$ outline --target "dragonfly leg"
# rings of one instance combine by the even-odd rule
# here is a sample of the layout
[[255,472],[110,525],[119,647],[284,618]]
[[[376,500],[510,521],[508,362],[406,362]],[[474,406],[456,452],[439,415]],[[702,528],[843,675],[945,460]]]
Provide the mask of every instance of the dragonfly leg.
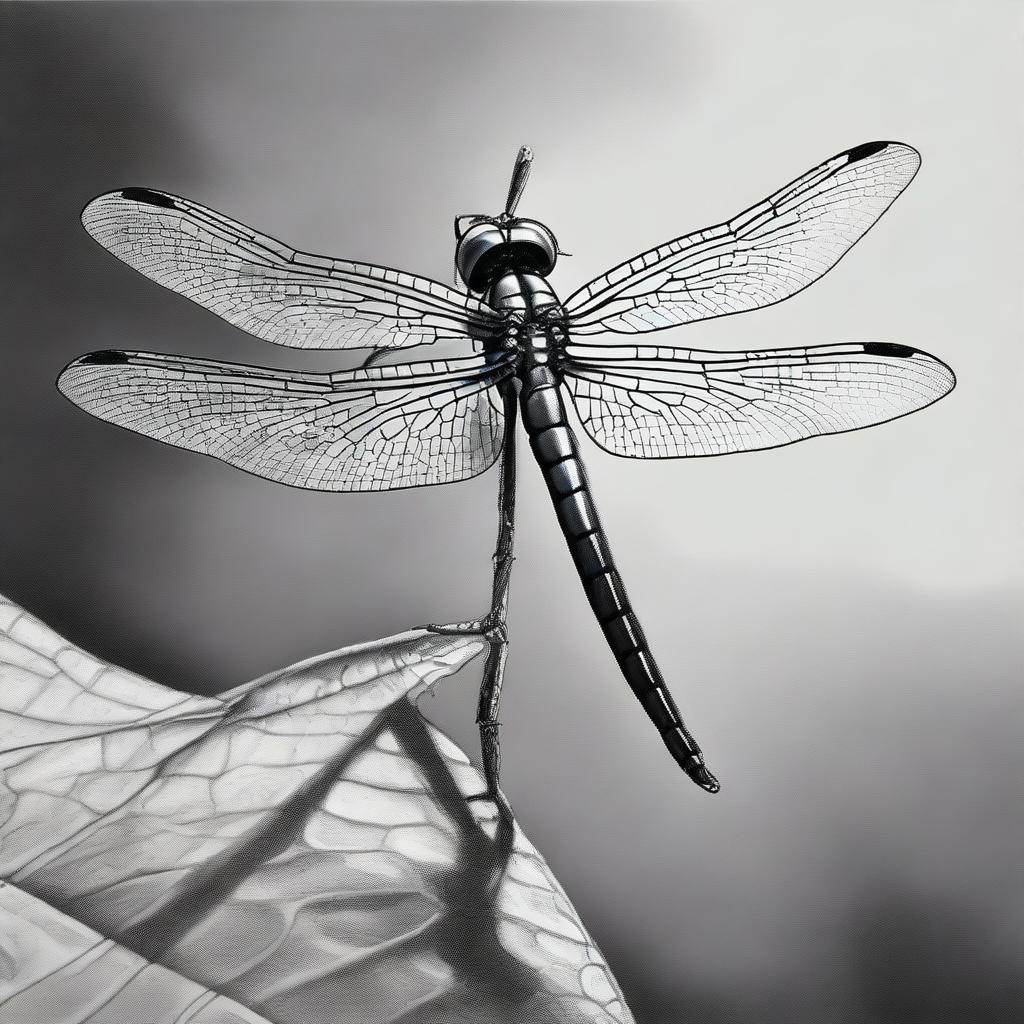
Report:
[[480,734],[481,755],[486,787],[485,797],[492,799],[499,794],[501,756],[500,749],[500,723],[497,716],[505,663],[507,659],[508,645],[506,641],[491,645],[481,684],[477,722]]
[[478,633],[489,642],[489,649],[481,680],[476,721],[480,732],[481,756],[486,788],[484,792],[469,799],[493,801],[502,815],[510,815],[511,811],[500,789],[500,723],[498,717],[501,693],[509,644],[506,623],[506,614],[513,556],[516,473],[516,431],[518,404],[515,379],[510,379],[502,385],[505,429],[505,438],[500,460],[500,475],[498,495],[499,529],[493,560],[491,607],[482,618],[471,621],[424,627],[438,633]]
[[482,623],[491,648],[482,674],[478,705],[477,722],[480,734],[482,764],[487,788],[486,796],[503,806],[504,800],[499,787],[501,762],[498,713],[508,649],[506,616],[513,555],[516,484],[516,429],[518,406],[515,382],[509,379],[502,388],[504,406],[505,436],[501,459],[498,498],[499,528],[493,563],[491,608]]

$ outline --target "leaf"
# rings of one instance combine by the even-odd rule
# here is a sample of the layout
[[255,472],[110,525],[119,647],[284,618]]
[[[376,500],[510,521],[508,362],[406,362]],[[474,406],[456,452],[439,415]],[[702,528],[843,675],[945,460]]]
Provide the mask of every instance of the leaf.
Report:
[[214,698],[182,694],[90,657],[17,607],[0,598],[0,875],[8,884],[0,886],[0,1023],[226,1022],[420,1024],[427,1022],[631,1022],[612,974],[547,866],[514,821],[500,817],[492,801],[466,799],[483,791],[483,780],[464,754],[417,713],[410,701],[436,681],[455,672],[487,647],[478,633],[442,634],[422,629],[319,656]]
[[5,883],[0,885],[0,1019],[11,1024],[45,1021],[49,1024],[76,1024],[84,1019],[98,1024],[143,1024],[149,1022],[177,1021],[192,1024],[270,1024],[265,1019],[226,997],[213,993],[160,965],[149,964],[140,956],[111,941],[45,903]]

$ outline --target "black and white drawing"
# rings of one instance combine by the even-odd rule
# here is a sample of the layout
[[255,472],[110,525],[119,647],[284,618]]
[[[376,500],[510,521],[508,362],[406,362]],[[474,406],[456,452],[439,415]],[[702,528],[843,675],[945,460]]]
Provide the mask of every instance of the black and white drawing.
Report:
[[1022,595],[1019,294],[1019,32],[1011,4],[783,4],[167,3],[0,3],[0,277],[4,387],[0,417],[0,1024],[1007,1024],[1024,1004],[1020,941]]
[[[714,456],[785,445],[817,435],[855,430],[924,408],[953,389],[954,373],[937,358],[902,344],[874,342],[747,352],[701,352],[671,344],[611,344],[602,336],[644,334],[771,305],[798,293],[831,269],[889,207],[919,169],[920,155],[904,143],[872,142],[840,153],[723,223],[684,235],[630,259],[576,291],[563,306],[546,281],[560,251],[550,227],[515,215],[531,169],[532,150],[520,149],[503,213],[456,218],[456,264],[468,295],[408,273],[300,252],[185,198],[135,187],[101,196],[86,206],[82,222],[97,240],[129,265],[265,341],[297,348],[375,348],[377,355],[453,337],[472,342],[479,354],[460,359],[372,366],[333,374],[286,374],[263,368],[138,352],[101,351],[74,361],[59,378],[62,392],[93,415],[177,446],[210,455],[271,480],[311,489],[341,491],[379,490],[462,481],[491,467],[515,424],[515,398],[587,597],[619,666],[675,760],[696,783],[713,794],[719,789],[662,678],[630,604],[597,514],[560,390],[568,390],[585,431],[606,451],[633,459]],[[500,679],[481,699],[485,768],[492,793],[498,784],[497,707]],[[499,543],[499,576],[510,570],[514,483],[502,491],[501,517],[510,535]]]

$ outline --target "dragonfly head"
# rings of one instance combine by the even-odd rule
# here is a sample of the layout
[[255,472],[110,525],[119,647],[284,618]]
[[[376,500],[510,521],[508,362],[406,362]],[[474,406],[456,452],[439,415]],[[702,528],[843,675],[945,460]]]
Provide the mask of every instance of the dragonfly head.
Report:
[[524,146],[520,150],[515,164],[504,211],[498,215],[464,215],[455,218],[456,252],[456,268],[469,291],[483,293],[500,277],[509,272],[530,273],[545,276],[553,270],[559,250],[554,234],[541,222],[515,216],[515,211],[526,185],[533,159],[532,150]]
[[456,218],[456,267],[462,280],[470,291],[484,293],[497,280],[506,274],[516,272],[547,276],[555,266],[559,250],[554,235],[546,226],[537,221],[523,218],[508,218],[476,216]]

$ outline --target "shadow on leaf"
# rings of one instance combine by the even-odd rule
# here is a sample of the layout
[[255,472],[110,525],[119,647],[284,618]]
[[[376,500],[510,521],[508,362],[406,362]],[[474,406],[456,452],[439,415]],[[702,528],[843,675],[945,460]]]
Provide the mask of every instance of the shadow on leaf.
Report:
[[513,820],[481,796],[484,782],[463,752],[418,714],[412,702],[423,690],[458,670],[488,646],[480,635],[415,630],[311,659],[212,699],[183,694],[95,660],[13,605],[0,602],[3,686],[0,695],[0,873],[9,883],[0,889],[0,957],[8,966],[0,986],[0,1021],[201,1021],[236,1020],[374,1022],[482,1021],[557,1022],[632,1020],[610,972],[551,872]]

